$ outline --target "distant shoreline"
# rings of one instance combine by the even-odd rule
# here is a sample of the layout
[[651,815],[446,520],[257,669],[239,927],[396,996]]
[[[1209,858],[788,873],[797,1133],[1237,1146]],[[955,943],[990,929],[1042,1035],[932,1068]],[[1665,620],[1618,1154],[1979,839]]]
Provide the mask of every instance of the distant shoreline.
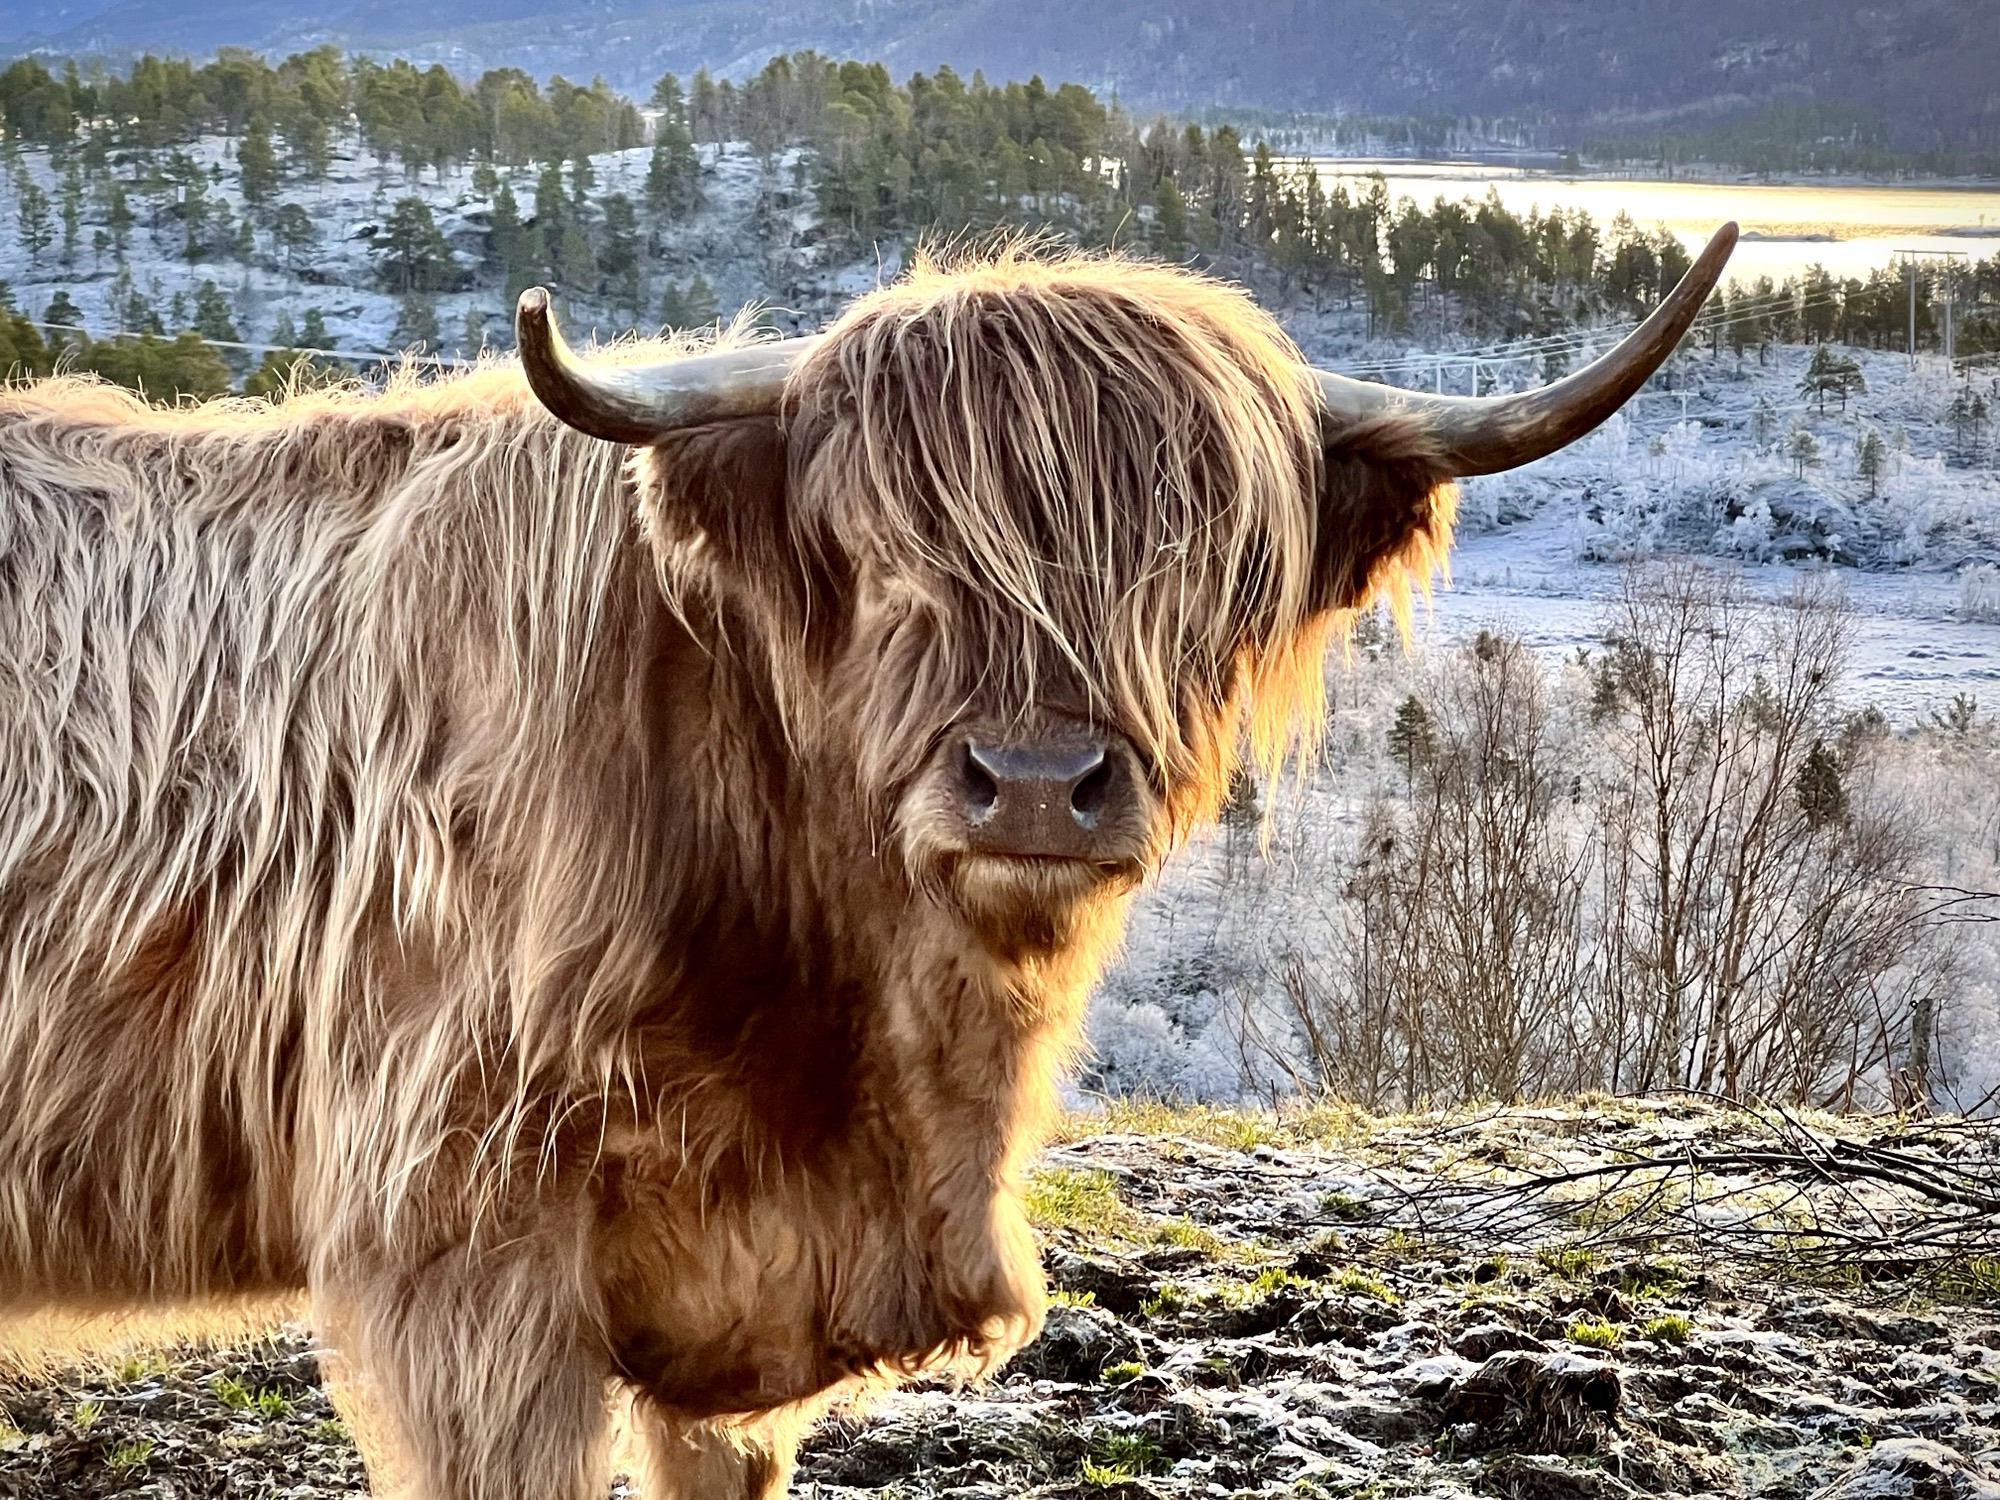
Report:
[[1670,172],[1567,163],[1560,154],[1545,151],[1515,152],[1500,150],[1436,155],[1349,154],[1336,150],[1286,150],[1284,159],[1355,163],[1357,168],[1427,166],[1504,169],[1519,172],[1524,179],[1557,182],[1621,182],[1680,183],[1704,186],[1758,186],[1824,188],[1906,188],[1939,191],[1991,192],[2000,187],[2000,174],[1985,176],[1958,175],[1838,173],[1766,174],[1744,169],[1705,165]]

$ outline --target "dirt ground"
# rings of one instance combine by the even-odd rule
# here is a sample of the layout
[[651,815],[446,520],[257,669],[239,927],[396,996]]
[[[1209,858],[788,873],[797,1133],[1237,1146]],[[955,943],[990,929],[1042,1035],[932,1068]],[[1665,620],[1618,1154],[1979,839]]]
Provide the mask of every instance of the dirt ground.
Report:
[[[1043,1337],[983,1388],[910,1388],[825,1427],[804,1453],[793,1493],[833,1500],[1004,1497],[1512,1497],[1736,1496],[1754,1500],[2000,1500],[2000,1263],[1960,1256],[1954,1274],[1889,1283],[1809,1252],[1829,1239],[1800,1233],[1794,1263],[1735,1253],[1744,1225],[1801,1211],[1768,1180],[1732,1182],[1702,1202],[1752,1206],[1711,1238],[1681,1234],[1666,1211],[1629,1213],[1608,1233],[1606,1179],[1583,1177],[1536,1212],[1496,1218],[1491,1206],[1525,1178],[1645,1153],[1731,1150],[1737,1115],[1681,1103],[1592,1105],[1391,1124],[1335,1114],[1299,1121],[1139,1110],[1079,1125],[1036,1174],[1031,1197],[1057,1299]],[[366,1493],[358,1455],[323,1393],[310,1338],[294,1323],[268,1335],[181,1338],[0,1383],[0,1498],[31,1500],[309,1500]],[[1910,1233],[1918,1204],[1841,1187],[1842,1209],[1889,1238]],[[1939,1160],[1966,1149],[1964,1137],[1935,1136]]]

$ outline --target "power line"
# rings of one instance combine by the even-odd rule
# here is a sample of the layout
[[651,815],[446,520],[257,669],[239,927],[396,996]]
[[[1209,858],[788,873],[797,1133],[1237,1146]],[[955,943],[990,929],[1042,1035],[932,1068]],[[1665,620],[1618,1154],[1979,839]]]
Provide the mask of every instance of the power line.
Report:
[[[395,352],[364,350],[341,350],[277,344],[213,339],[204,337],[204,342],[211,347],[257,353],[283,352],[325,357],[351,362],[393,363],[406,360],[448,368],[473,368],[477,361],[442,355],[422,354],[409,350]],[[118,329],[103,333],[93,333],[78,325],[56,324],[20,318],[28,326],[41,330],[75,334],[99,341],[150,339],[171,342],[164,334]]]

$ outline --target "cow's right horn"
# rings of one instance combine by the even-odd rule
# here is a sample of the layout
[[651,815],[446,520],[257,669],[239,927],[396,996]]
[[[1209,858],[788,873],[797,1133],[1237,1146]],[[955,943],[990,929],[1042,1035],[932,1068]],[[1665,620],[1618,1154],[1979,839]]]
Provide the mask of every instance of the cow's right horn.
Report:
[[1547,455],[1588,433],[1627,401],[1675,349],[1714,290],[1739,235],[1733,221],[1721,227],[1677,285],[1641,325],[1606,355],[1565,379],[1529,392],[1496,397],[1469,397],[1428,394],[1355,379],[1329,371],[1314,370],[1322,401],[1324,437],[1335,446],[1347,430],[1388,412],[1405,414],[1426,426],[1446,471],[1456,477],[1487,474],[1517,467]]
[[700,424],[776,414],[786,378],[801,356],[820,341],[816,336],[755,344],[644,365],[625,366],[581,361],[567,345],[555,323],[548,290],[536,286],[520,295],[516,319],[518,348],[531,390],[554,415],[577,430],[604,440],[637,445],[655,442],[674,430]]

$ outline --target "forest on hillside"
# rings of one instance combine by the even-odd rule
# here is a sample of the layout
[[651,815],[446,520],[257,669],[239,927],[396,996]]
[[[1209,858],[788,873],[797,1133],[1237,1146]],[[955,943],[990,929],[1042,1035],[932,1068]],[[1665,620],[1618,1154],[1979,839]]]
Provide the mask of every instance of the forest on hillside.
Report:
[[[608,87],[496,68],[465,82],[443,67],[348,56],[324,46],[274,62],[231,49],[206,62],[143,56],[123,72],[21,59],[0,72],[0,146],[12,184],[12,226],[31,266],[124,270],[134,225],[169,235],[189,265],[297,264],[320,234],[301,204],[344,143],[367,150],[401,186],[372,236],[371,276],[407,304],[396,332],[408,344],[441,342],[425,298],[478,285],[504,306],[526,285],[545,284],[617,327],[694,326],[721,313],[702,282],[664,279],[655,264],[662,230],[701,206],[701,147],[745,142],[766,179],[811,199],[821,233],[858,257],[873,247],[1021,232],[1204,266],[1274,294],[1365,311],[1368,330],[1524,338],[1646,311],[1686,268],[1687,254],[1667,232],[1564,210],[1516,215],[1494,198],[1395,202],[1380,179],[1354,191],[1226,125],[1137,117],[1079,84],[965,79],[946,67],[896,83],[886,66],[801,53],[774,58],[750,80],[664,74],[641,101]],[[61,331],[81,324],[65,301],[14,310],[0,336],[0,365],[46,370],[60,352],[110,378],[186,392],[221,388],[229,376],[199,345],[237,337],[219,293],[157,308],[135,286],[121,296],[119,328],[160,341],[138,349]],[[1822,273],[1720,295],[1710,335],[1737,350],[1802,339],[1884,347],[1907,336],[1909,286],[1882,272],[1842,283]],[[2000,256],[1960,275],[1958,353],[2000,349]],[[428,186],[468,168],[482,226],[476,255],[447,245]],[[642,193],[599,190],[594,159],[650,145]],[[1938,343],[1942,272],[1926,271],[1917,288],[1918,344]],[[54,175],[46,187],[23,167],[24,152],[41,151]],[[201,141],[225,143],[207,167],[196,156]],[[1567,354],[1554,348],[1542,373],[1560,374]],[[270,368],[251,387],[276,388]]]

